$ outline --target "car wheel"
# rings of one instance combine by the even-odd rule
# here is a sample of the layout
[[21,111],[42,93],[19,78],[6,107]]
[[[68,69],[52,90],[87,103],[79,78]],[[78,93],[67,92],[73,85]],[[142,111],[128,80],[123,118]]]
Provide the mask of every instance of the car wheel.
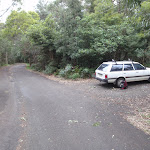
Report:
[[149,76],[148,82],[150,82],[150,78]]
[[116,83],[117,87],[121,88],[122,86],[123,88],[125,79],[124,78],[121,78],[117,79]]

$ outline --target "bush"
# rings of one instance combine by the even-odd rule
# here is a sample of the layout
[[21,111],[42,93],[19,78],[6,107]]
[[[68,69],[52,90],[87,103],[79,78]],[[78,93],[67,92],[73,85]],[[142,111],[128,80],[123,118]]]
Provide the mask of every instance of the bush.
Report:
[[81,76],[82,78],[86,78],[90,76],[90,70],[88,68],[84,68],[81,72]]
[[31,67],[31,69],[37,71],[41,71],[41,67],[37,64],[32,64]]
[[65,68],[66,69],[62,69],[59,71],[59,75],[62,77],[68,78],[72,71],[72,66],[73,65],[67,64]]
[[50,63],[46,66],[44,71],[42,71],[46,74],[49,74],[50,75],[54,73],[57,69],[57,67],[53,66],[53,63],[52,62]]
[[75,67],[71,67],[73,68],[72,72],[75,73],[79,73],[80,74],[82,70],[83,69],[78,67],[80,66],[73,66]]
[[65,77],[66,73],[65,75],[65,69],[62,69],[60,70],[58,75],[62,77]]
[[72,71],[72,65],[71,64],[67,64],[65,68],[65,72],[68,73]]
[[82,68],[81,74],[81,78],[89,78],[94,77],[94,74],[95,70],[94,69],[84,68],[83,70]]
[[67,65],[66,66],[66,67],[60,70],[58,74],[59,74],[59,76],[71,79],[84,78],[94,77],[93,76],[94,70],[93,69],[85,68],[79,68],[79,66],[77,66],[71,67],[73,66],[69,64]]
[[50,66],[46,66],[46,70],[45,68],[44,73],[50,75],[54,73],[57,69],[56,67]]
[[74,80],[78,78],[80,78],[80,74],[78,73],[74,73],[70,75],[69,78],[69,79],[73,79]]

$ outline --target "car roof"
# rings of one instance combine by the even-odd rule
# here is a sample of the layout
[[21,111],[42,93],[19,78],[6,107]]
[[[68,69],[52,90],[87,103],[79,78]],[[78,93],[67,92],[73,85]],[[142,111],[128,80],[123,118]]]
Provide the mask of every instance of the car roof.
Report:
[[108,62],[103,62],[103,64],[128,64],[137,63],[139,62],[129,61],[110,61]]

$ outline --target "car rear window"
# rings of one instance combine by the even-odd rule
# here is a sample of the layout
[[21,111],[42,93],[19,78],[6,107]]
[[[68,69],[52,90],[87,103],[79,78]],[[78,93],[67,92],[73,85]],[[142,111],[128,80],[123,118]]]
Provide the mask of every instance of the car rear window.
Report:
[[112,64],[111,72],[116,71],[122,71],[123,65],[121,64],[114,64],[113,66]]
[[98,68],[98,70],[106,72],[108,70],[109,64],[101,64]]

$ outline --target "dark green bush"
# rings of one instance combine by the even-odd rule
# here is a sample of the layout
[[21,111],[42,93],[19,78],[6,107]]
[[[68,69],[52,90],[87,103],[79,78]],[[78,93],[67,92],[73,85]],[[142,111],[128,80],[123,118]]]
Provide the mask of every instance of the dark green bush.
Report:
[[46,68],[44,71],[45,74],[49,74],[50,75],[54,73],[57,69],[56,67],[48,65],[49,66],[44,67]]
[[33,64],[31,65],[31,69],[37,71],[41,71],[41,68],[38,63],[37,64]]
[[68,64],[67,66],[66,64],[66,67],[62,69],[60,69],[58,75],[65,78],[73,79],[82,78],[86,78],[93,77],[94,70],[92,69],[86,68],[82,68],[78,66],[74,66],[74,68],[72,65]]
[[86,78],[90,76],[90,69],[88,68],[84,68],[81,72],[81,76],[82,78]]
[[68,78],[72,71],[72,65],[71,64],[67,64],[65,68],[60,70],[59,73],[60,76],[63,77]]
[[58,75],[62,77],[65,77],[66,76],[65,71],[65,69],[62,69],[60,70]]
[[69,74],[69,79],[77,80],[75,79],[80,78],[80,74],[78,73],[74,73],[70,75]]

